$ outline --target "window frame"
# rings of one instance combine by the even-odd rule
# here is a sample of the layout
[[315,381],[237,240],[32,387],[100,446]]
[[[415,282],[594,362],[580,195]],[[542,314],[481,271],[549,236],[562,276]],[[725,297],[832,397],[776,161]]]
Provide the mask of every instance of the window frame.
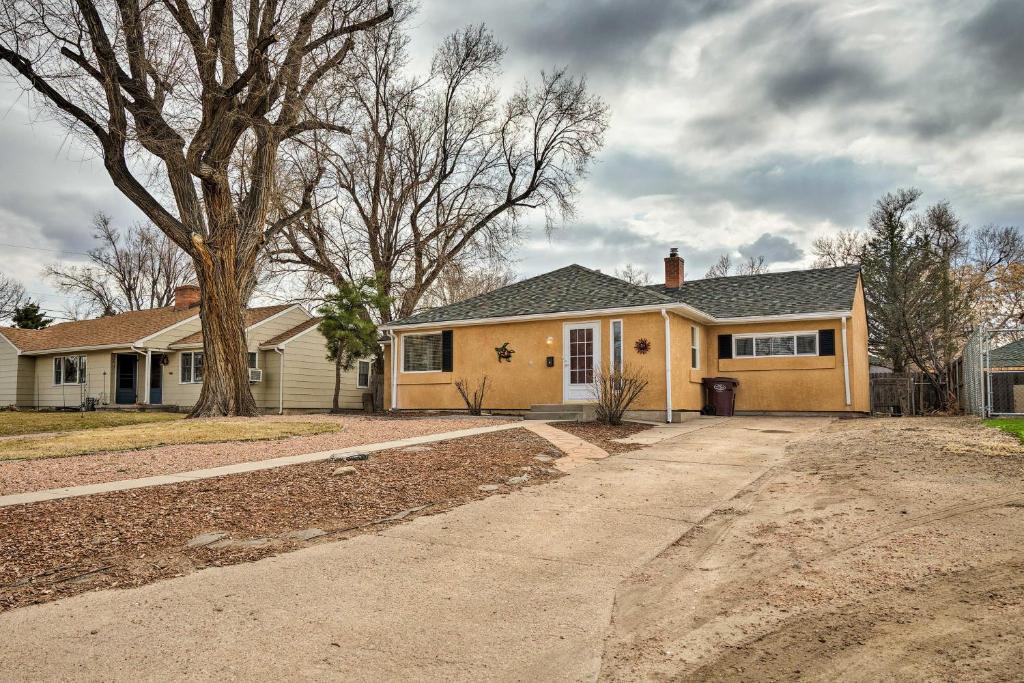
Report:
[[[624,342],[624,325],[622,319],[613,319],[609,321],[609,363],[612,373],[618,372],[620,375],[624,370],[625,359]],[[615,337],[615,326],[617,323],[619,327],[619,362],[617,368],[615,361],[616,342]]]
[[700,369],[700,358],[701,352],[700,335],[700,328],[696,325],[691,325],[691,369]]
[[[368,360],[357,360],[356,367],[356,388],[369,388],[372,371],[372,363]],[[361,383],[360,378],[362,374],[361,368],[364,363],[366,366],[366,383]]]
[[[195,378],[195,357],[198,355],[204,357],[204,351],[184,351],[180,352],[179,361],[179,384],[202,384],[204,379],[200,378],[197,382]],[[189,369],[190,373],[190,379],[186,381],[184,378],[184,360],[185,356],[189,356],[191,360]],[[205,362],[203,363],[203,374],[205,377]]]
[[[820,357],[820,344],[817,330],[803,330],[797,331],[732,334],[732,350],[734,359],[816,357]],[[757,354],[757,339],[772,338],[781,338],[786,337],[793,339],[793,354]],[[814,353],[800,353],[797,338],[803,336],[813,336],[815,348]],[[739,354],[736,342],[747,339],[752,340],[752,354]]]
[[[67,386],[65,385],[77,386],[87,384],[87,355],[61,355],[53,357],[53,371],[51,375],[52,386]],[[76,359],[76,366],[77,380],[74,382],[68,382],[64,381],[65,359]],[[57,370],[59,366],[59,378]]]
[[[444,363],[443,358],[443,330],[439,330],[409,333],[405,333],[401,335],[400,354],[401,352],[401,372],[404,374],[423,374],[443,372]],[[421,337],[423,336],[436,336],[440,339],[441,351],[438,355],[438,369],[418,370],[410,370],[406,369],[406,359],[404,351],[408,337]]]
[[[259,360],[259,351],[247,351],[247,365],[248,369],[260,369]],[[254,358],[254,364],[250,365],[248,363],[250,358]]]

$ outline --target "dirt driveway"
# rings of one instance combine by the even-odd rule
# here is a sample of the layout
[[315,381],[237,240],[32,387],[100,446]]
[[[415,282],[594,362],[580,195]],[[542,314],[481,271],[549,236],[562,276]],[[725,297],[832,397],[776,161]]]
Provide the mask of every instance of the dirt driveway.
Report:
[[550,484],[486,499],[381,532],[233,567],[216,568],[130,590],[93,593],[0,614],[0,668],[6,680],[390,679],[617,680],[664,678],[700,680],[885,679],[898,678],[1003,680],[1013,678],[1022,655],[1022,563],[1024,451],[1012,441],[969,422],[740,418],[690,422],[668,441],[584,466]]

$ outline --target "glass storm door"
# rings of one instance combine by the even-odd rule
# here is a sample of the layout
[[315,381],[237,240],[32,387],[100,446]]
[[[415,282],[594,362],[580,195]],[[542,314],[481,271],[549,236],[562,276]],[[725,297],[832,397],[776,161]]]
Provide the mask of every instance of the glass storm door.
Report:
[[599,368],[600,332],[599,323],[566,323],[563,327],[563,401],[584,401],[595,400],[593,385]]

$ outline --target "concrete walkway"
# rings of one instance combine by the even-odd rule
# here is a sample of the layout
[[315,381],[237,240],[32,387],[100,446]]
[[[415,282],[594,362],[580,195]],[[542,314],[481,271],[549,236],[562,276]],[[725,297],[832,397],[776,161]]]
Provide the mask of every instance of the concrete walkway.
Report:
[[359,445],[337,449],[227,465],[178,473],[69,487],[51,489],[0,496],[0,507],[72,497],[192,481],[325,460],[333,456],[359,452],[368,453],[435,442],[515,428],[523,426],[519,421],[490,426],[466,429],[371,444]]
[[38,680],[169,681],[194,680],[594,680],[598,674],[619,583],[783,458],[784,445],[828,423],[823,419],[778,419],[758,417],[733,419],[664,440],[655,446],[578,465],[571,474],[554,482],[488,498],[377,533],[312,547],[253,563],[213,569],[133,589],[90,593],[0,615],[0,668],[6,681]]

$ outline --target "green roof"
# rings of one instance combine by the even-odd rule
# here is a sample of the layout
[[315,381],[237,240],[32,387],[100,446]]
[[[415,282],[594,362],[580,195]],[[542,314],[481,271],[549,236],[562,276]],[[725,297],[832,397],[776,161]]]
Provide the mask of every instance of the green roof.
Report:
[[1022,339],[992,350],[989,353],[989,359],[990,367],[998,368],[1005,367],[1024,367],[1024,339]]
[[859,270],[857,266],[716,278],[686,282],[679,290],[666,288],[662,285],[637,286],[603,273],[574,264],[451,305],[429,309],[390,324],[398,326],[581,311],[665,305],[684,303],[715,318],[746,317],[848,311],[852,309]]

